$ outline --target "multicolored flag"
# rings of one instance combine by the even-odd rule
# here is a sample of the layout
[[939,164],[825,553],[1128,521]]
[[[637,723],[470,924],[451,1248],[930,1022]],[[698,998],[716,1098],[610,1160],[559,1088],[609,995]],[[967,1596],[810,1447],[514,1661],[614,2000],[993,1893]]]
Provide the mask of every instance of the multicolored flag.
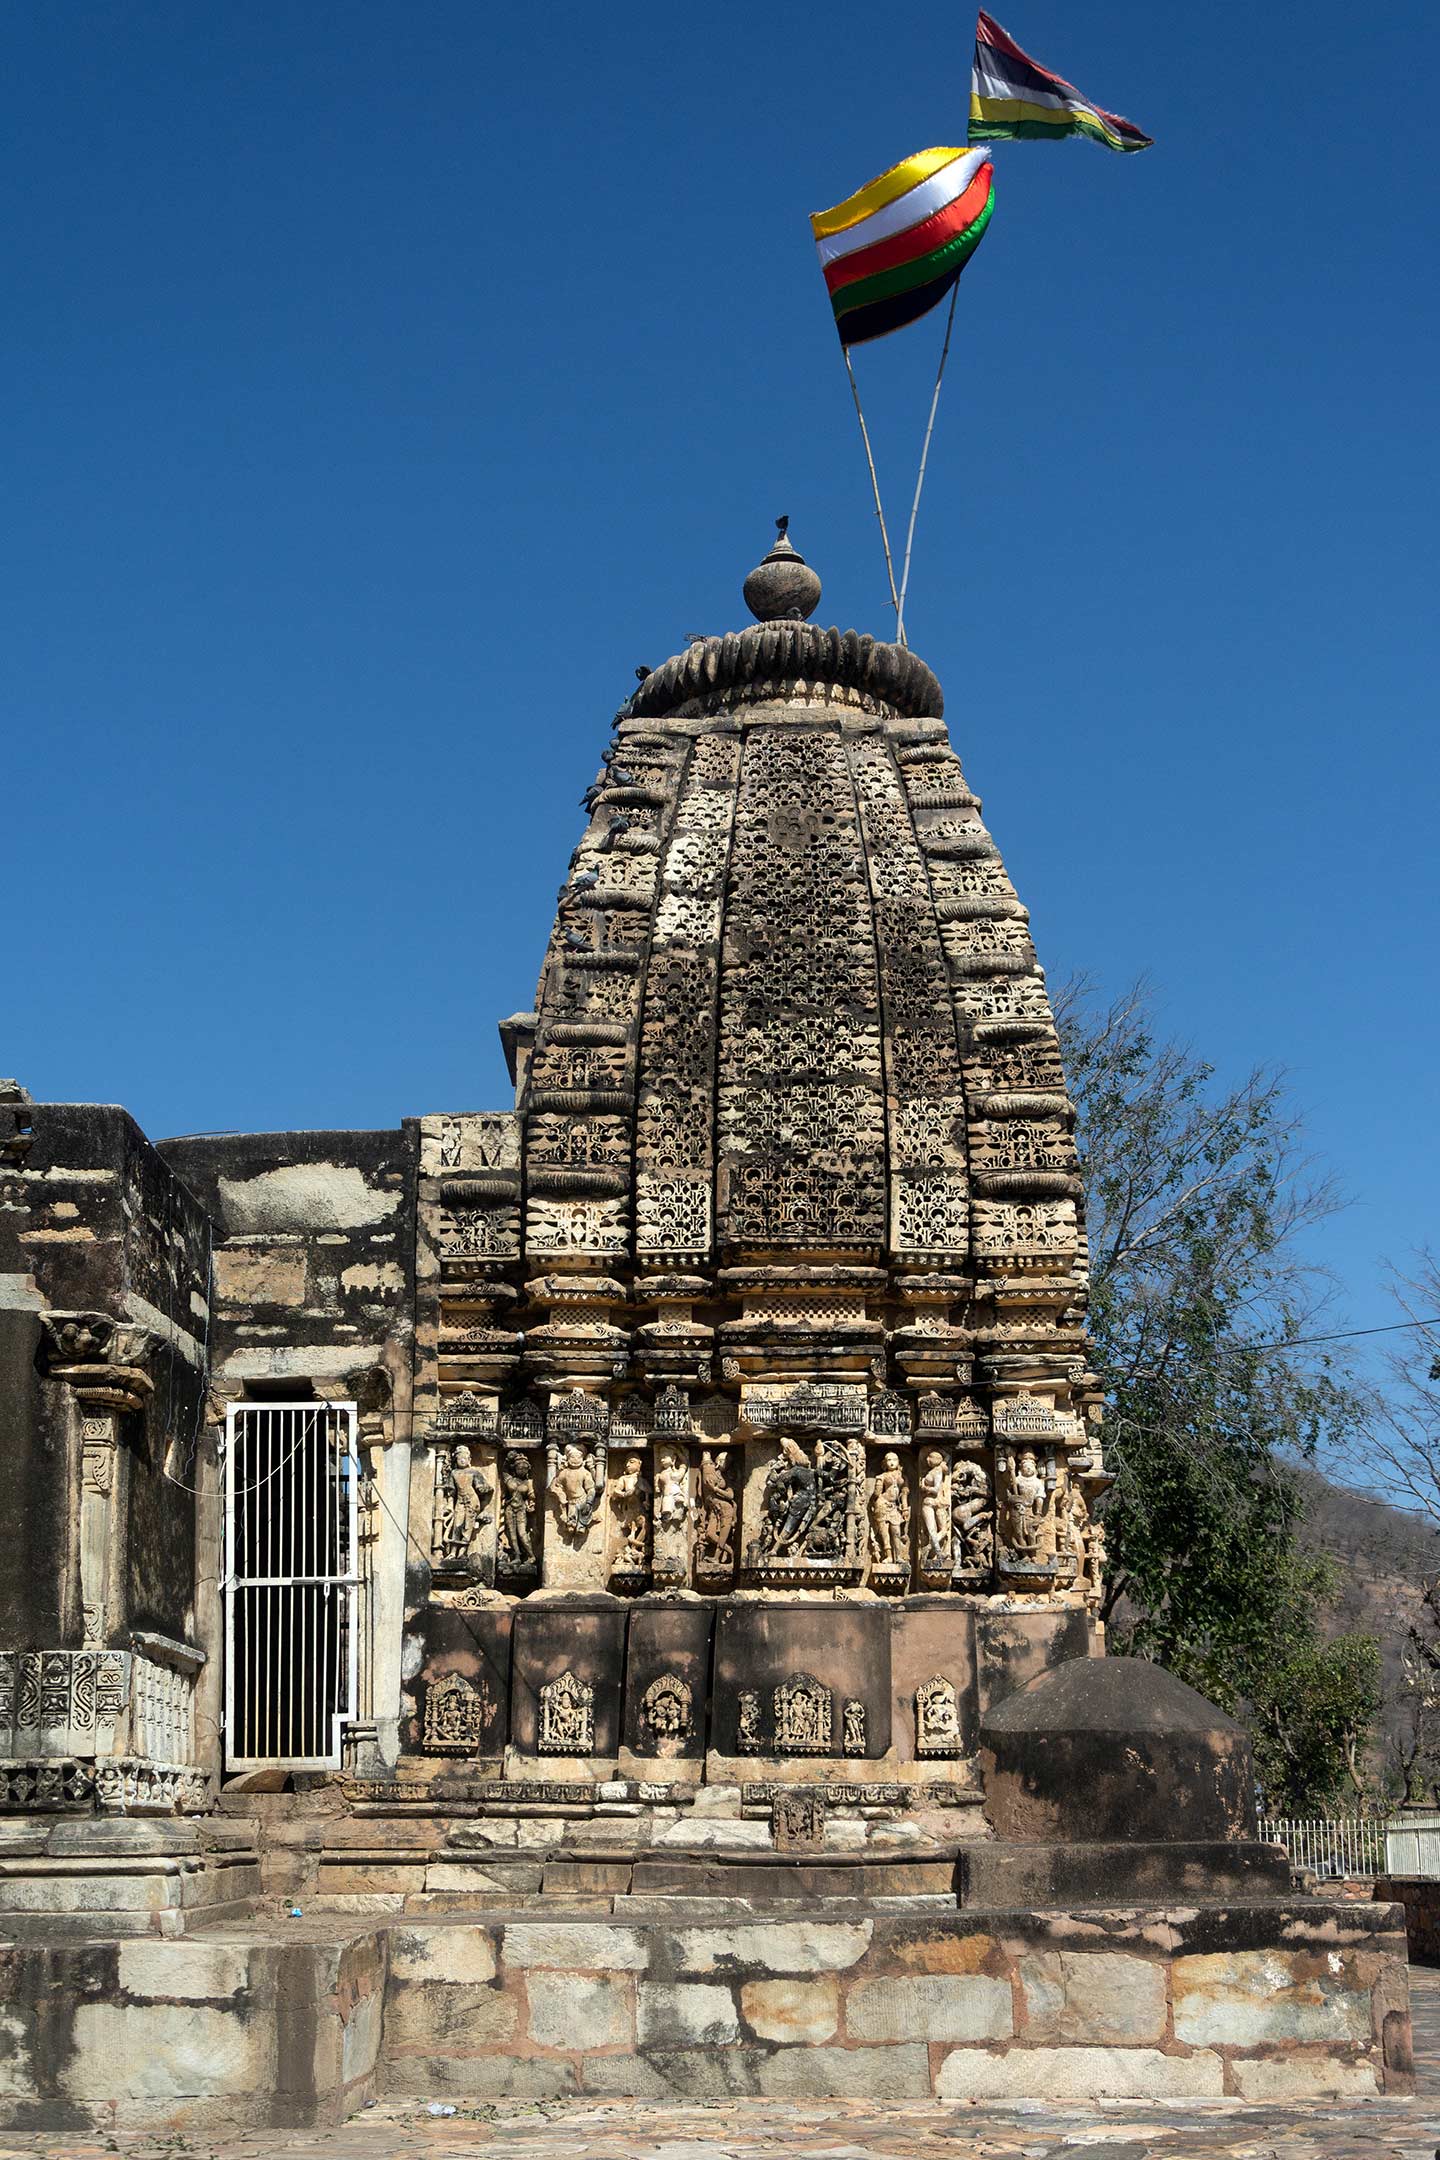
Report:
[[1071,84],[1033,61],[987,13],[979,12],[968,132],[970,143],[1085,135],[1117,151],[1139,151],[1153,142],[1131,122],[1086,100]]
[[987,228],[993,207],[993,167],[983,151],[933,147],[901,162],[831,210],[812,215],[811,222],[842,345],[848,347],[889,333],[925,315],[951,289]]

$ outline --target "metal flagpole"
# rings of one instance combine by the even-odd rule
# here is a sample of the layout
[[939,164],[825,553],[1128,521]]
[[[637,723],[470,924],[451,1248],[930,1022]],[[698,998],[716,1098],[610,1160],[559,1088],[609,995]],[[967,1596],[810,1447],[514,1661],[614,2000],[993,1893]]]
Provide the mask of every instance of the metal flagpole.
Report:
[[907,534],[897,604],[897,641],[904,645],[904,611],[916,523],[940,392],[950,345],[957,300],[959,279],[957,274],[954,285],[923,445]]
[[891,599],[897,617],[897,641],[903,645],[902,600],[896,588],[892,557],[873,456],[848,345],[842,347],[865,452],[884,552]]

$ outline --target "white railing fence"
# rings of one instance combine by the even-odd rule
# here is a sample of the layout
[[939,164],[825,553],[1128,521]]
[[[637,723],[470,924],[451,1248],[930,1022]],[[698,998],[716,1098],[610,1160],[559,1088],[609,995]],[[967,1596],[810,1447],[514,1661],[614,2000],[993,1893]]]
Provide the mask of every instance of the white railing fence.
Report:
[[1385,1820],[1377,1818],[1339,1817],[1302,1819],[1262,1819],[1259,1826],[1261,1839],[1284,1845],[1293,1863],[1325,1879],[1370,1877],[1387,1872]]

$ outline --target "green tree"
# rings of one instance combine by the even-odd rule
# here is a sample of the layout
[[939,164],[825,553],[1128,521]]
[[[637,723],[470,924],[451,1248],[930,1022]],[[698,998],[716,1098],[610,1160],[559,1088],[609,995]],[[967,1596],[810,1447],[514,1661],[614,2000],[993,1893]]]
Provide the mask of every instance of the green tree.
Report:
[[1320,1332],[1327,1283],[1302,1255],[1303,1234],[1338,1204],[1332,1184],[1312,1171],[1281,1075],[1258,1069],[1233,1089],[1217,1087],[1213,1067],[1157,1032],[1146,986],[1107,1007],[1081,982],[1057,1001],[1070,1090],[1077,1106],[1092,1255],[1090,1324],[1107,1393],[1107,1454],[1116,1480],[1105,1511],[1109,1564],[1104,1610],[1113,1650],[1161,1662],[1249,1725],[1269,1810],[1301,1814],[1337,1803],[1347,1783],[1360,1790],[1367,1733],[1378,1708],[1378,1648],[1370,1636],[1326,1636],[1325,1614],[1336,1584],[1332,1565],[1299,1541],[1303,1496],[1294,1461],[1343,1446],[1362,1418],[1361,1398],[1321,1352],[1266,1347]]

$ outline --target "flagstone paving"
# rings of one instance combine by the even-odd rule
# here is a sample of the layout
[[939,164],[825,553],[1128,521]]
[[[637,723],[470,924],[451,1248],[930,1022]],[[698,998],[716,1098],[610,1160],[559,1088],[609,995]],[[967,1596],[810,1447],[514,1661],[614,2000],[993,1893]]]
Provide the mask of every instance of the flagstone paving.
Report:
[[53,2134],[0,2130],[0,2160],[813,2160],[1178,2160],[1440,2160],[1440,1969],[1412,1969],[1417,2090],[1414,2098],[1259,2107],[1240,2101],[983,2107],[939,2103],[842,2101],[795,2103],[749,2100],[699,2106],[591,2100],[457,2104],[454,2114],[430,2117],[423,2102],[379,2103],[341,2128],[216,2134],[107,2132]]

